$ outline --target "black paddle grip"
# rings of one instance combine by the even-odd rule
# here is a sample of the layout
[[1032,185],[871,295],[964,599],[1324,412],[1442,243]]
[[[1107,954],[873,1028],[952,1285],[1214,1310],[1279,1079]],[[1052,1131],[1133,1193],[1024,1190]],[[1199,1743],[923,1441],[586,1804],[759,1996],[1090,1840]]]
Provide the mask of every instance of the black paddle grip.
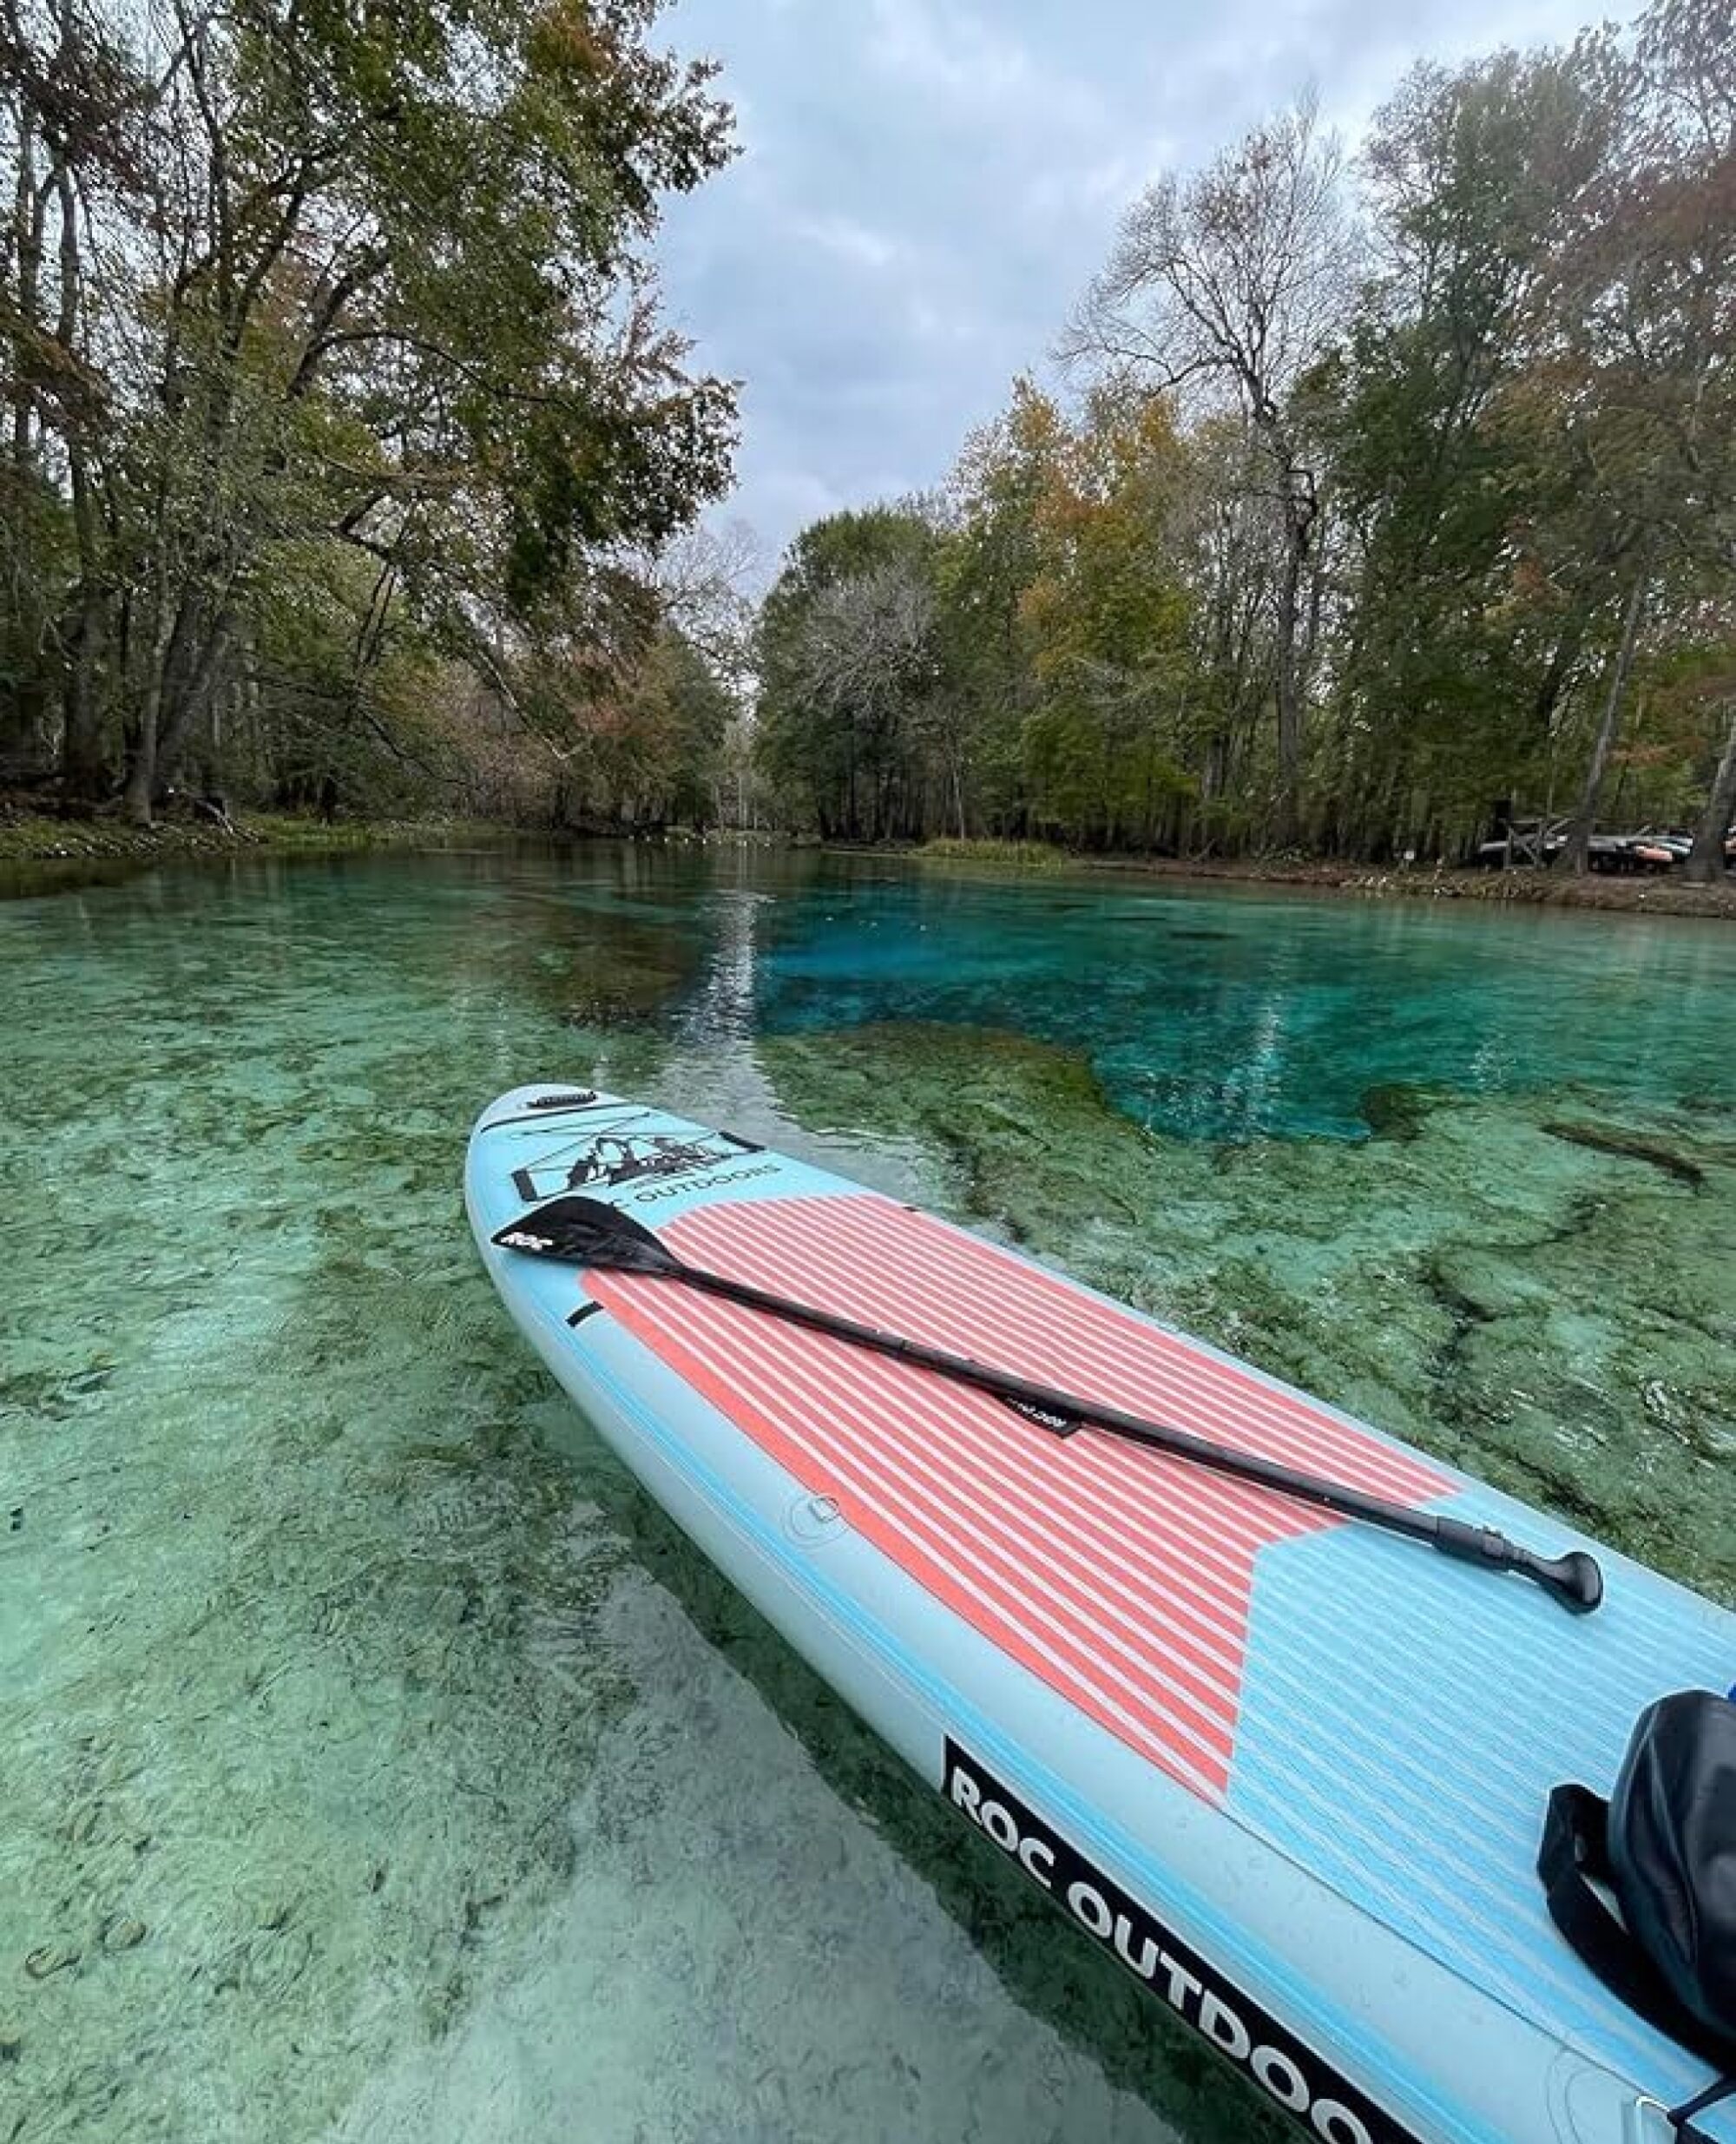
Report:
[[1545,1558],[1516,1544],[1495,1529],[1443,1516],[1436,1519],[1433,1537],[1437,1549],[1451,1558],[1523,1572],[1553,1594],[1575,1613],[1586,1613],[1596,1608],[1603,1596],[1601,1569],[1591,1555],[1575,1549],[1558,1558]]

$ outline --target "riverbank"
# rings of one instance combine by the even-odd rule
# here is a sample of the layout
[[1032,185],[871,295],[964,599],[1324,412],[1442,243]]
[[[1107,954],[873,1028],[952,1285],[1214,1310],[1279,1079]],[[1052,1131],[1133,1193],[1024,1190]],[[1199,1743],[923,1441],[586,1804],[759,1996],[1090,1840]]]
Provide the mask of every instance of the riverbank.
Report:
[[950,840],[929,844],[914,852],[922,861],[1018,871],[1050,871],[1068,866],[1189,882],[1220,881],[1307,887],[1377,897],[1392,896],[1736,919],[1736,878],[1712,886],[1692,885],[1674,876],[1634,878],[1594,873],[1581,877],[1551,871],[1383,867],[1357,862],[1288,858],[1190,859],[1127,856],[1078,856],[1037,843]]
[[227,828],[212,819],[172,819],[145,828],[107,814],[74,819],[27,813],[0,817],[0,863],[148,861],[184,856],[211,857],[254,852],[318,854],[390,848],[428,849],[510,839],[519,831],[502,824],[460,819],[334,819],[292,814],[248,813],[233,818]]
[[1601,911],[1736,918],[1736,879],[1709,886],[1692,885],[1674,877],[1634,878],[1594,873],[1581,877],[1551,871],[1379,867],[1353,863],[1249,859],[1233,862],[1093,858],[1094,866],[1189,881],[1213,879],[1311,886],[1356,894],[1516,904]]

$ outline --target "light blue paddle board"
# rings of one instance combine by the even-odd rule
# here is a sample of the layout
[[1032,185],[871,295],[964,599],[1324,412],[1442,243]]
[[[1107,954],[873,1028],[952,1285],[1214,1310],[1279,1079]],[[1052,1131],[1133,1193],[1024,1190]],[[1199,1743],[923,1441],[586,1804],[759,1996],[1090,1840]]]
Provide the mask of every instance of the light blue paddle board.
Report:
[[[1534,1865],[1548,1791],[1565,1779],[1608,1792],[1638,1713],[1668,1690],[1726,1687],[1736,1674],[1736,1616],[1416,1450],[1003,1248],[810,1167],[628,1099],[545,1085],[518,1088],[484,1111],[468,1148],[466,1201],[483,1258],[514,1319],[594,1426],[709,1557],[976,1833],[1055,1902],[1057,1940],[1097,1943],[1324,2144],[1668,2144],[1661,2112],[1710,2082],[1706,2066],[1626,2009],[1567,1950],[1548,1917]],[[1064,1437],[985,1393],[664,1279],[575,1269],[496,1245],[495,1236],[546,1200],[575,1194],[621,1207],[693,1264],[1426,1510],[1494,1527],[1542,1552],[1594,1551],[1607,1580],[1602,1606],[1576,1617],[1539,1588],[1086,1428]],[[1706,2136],[1733,2144],[1736,2121],[1726,2109],[1704,2118]]]

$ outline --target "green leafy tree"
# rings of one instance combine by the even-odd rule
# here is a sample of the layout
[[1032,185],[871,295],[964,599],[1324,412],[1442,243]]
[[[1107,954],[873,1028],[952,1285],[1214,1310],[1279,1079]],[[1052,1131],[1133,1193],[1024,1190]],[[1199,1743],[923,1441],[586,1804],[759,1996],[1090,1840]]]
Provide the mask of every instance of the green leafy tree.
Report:
[[[728,116],[703,65],[683,65],[653,42],[659,0],[480,0],[458,12],[248,1],[216,15],[180,0],[87,21],[65,0],[10,0],[5,66],[15,196],[36,198],[46,142],[64,169],[61,241],[93,231],[92,254],[126,265],[101,285],[84,275],[54,364],[87,391],[47,392],[29,306],[12,304],[14,358],[32,381],[16,398],[35,459],[70,502],[87,619],[70,645],[60,723],[69,780],[89,787],[124,742],[128,806],[147,819],[201,740],[209,744],[242,700],[275,689],[257,667],[268,572],[288,557],[353,597],[347,558],[366,561],[373,576],[354,608],[358,643],[382,648],[381,613],[412,624],[431,650],[472,663],[523,725],[568,733],[605,701],[659,615],[634,562],[662,544],[726,483],[733,422],[730,389],[687,371],[685,346],[660,326],[648,251],[662,195],[696,185],[728,155]],[[111,57],[116,127],[54,131],[68,41]],[[44,310],[36,249],[14,250],[14,293]]]
[[1175,804],[1197,793],[1197,783],[1183,766],[1197,742],[1199,703],[1193,660],[1190,599],[1176,569],[1177,528],[1184,463],[1169,414],[1160,401],[1098,398],[1056,464],[1034,516],[1039,570],[1021,602],[1041,698],[1026,722],[1026,746],[1036,823],[1094,846],[1152,846],[1171,828]]
[[1027,593],[1042,568],[1037,518],[1069,445],[1069,430],[1054,401],[1021,378],[1006,411],[968,440],[946,491],[949,520],[936,562],[937,654],[942,673],[941,700],[949,714],[945,752],[953,773],[956,831],[965,837],[973,825],[984,825],[1001,835],[1023,835],[1029,828],[1023,727],[1036,701],[1036,682],[1023,608]]
[[765,773],[798,815],[829,839],[876,839],[923,830],[922,796],[930,774],[917,755],[918,712],[931,700],[938,680],[933,628],[937,533],[929,517],[907,509],[882,507],[834,516],[813,524],[799,536],[762,608],[759,636],[759,750]]
[[1491,799],[1533,785],[1608,579],[1577,552],[1546,571],[1524,532],[1575,490],[1563,464],[1559,404],[1517,403],[1514,391],[1531,355],[1531,312],[1562,234],[1606,162],[1613,119],[1607,53],[1591,41],[1568,53],[1503,54],[1453,70],[1420,65],[1378,116],[1364,162],[1382,266],[1366,291],[1338,382],[1332,437],[1337,490],[1346,533],[1350,642],[1338,672],[1340,730],[1329,806],[1339,840],[1364,848],[1454,845],[1485,818]]
[[1272,617],[1280,838],[1292,838],[1299,825],[1305,738],[1309,585],[1321,537],[1322,487],[1298,398],[1335,336],[1349,289],[1353,238],[1345,211],[1338,144],[1320,131],[1311,98],[1251,132],[1189,181],[1167,176],[1147,189],[1127,215],[1108,264],[1094,284],[1066,344],[1073,357],[1100,361],[1116,376],[1236,411],[1266,470],[1277,542]]

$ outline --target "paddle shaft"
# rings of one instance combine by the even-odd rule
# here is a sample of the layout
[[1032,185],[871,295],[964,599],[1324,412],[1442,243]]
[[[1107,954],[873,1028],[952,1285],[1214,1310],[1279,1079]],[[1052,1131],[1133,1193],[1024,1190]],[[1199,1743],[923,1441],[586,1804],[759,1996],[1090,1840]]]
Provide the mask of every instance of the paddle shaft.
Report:
[[1411,1509],[1108,1405],[844,1317],[686,1263],[669,1254],[667,1266],[645,1268],[648,1276],[670,1279],[979,1389],[996,1398],[1099,1428],[1197,1465],[1428,1544],[1449,1557],[1529,1575],[1573,1610],[1595,1608],[1602,1588],[1595,1562],[1578,1552],[1559,1559],[1542,1558],[1494,1529]]
[[501,1247],[585,1268],[675,1281],[983,1391],[1029,1413],[1063,1433],[1085,1423],[1200,1466],[1424,1543],[1444,1555],[1491,1571],[1513,1571],[1529,1576],[1575,1613],[1596,1608],[1603,1591],[1601,1572],[1593,1556],[1576,1549],[1554,1559],[1542,1557],[1493,1529],[1413,1509],[1053,1387],[687,1263],[637,1219],[605,1201],[570,1194],[556,1199],[496,1232],[491,1240]]

